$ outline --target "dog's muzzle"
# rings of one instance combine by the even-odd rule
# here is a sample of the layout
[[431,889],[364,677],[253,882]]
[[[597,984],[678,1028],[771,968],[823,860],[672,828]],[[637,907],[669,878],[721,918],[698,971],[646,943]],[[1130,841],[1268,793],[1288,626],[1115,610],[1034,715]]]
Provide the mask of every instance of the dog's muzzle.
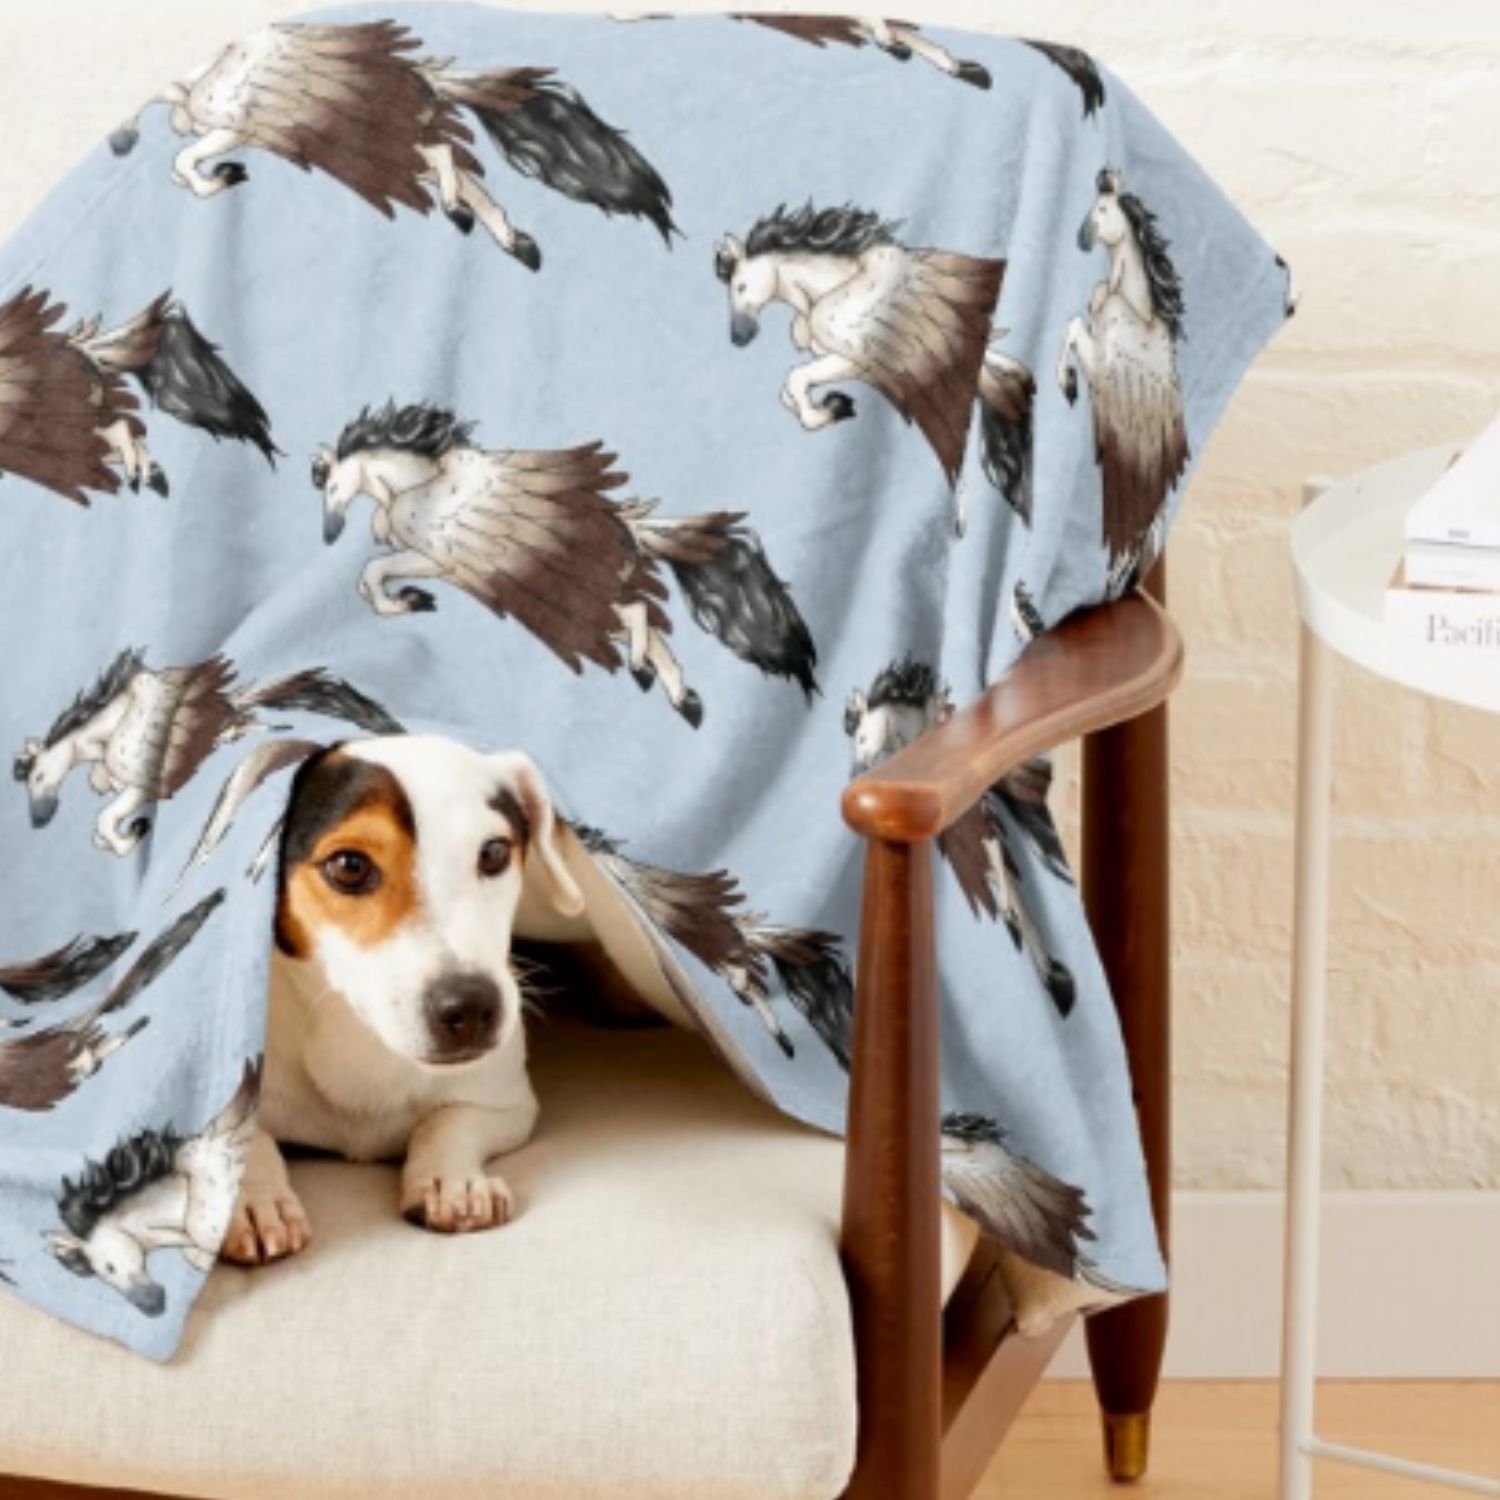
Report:
[[29,802],[30,821],[33,828],[43,828],[51,821],[57,810],[59,800],[56,794],[32,795]]
[[475,973],[455,973],[441,977],[428,987],[423,999],[424,1014],[431,1044],[427,1062],[441,1065],[452,1065],[473,1061],[492,1050],[499,1036],[502,1002],[499,986],[487,975]]
[[745,347],[758,335],[759,327],[757,320],[741,313],[734,313],[731,319],[731,341],[737,347]]

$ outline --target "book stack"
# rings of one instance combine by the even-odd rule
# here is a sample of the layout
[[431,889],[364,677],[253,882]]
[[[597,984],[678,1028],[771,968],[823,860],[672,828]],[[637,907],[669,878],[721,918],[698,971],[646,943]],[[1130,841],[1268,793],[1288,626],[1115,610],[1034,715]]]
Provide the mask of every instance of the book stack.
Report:
[[1500,652],[1500,422],[1495,421],[1462,453],[1432,488],[1417,502],[1406,519],[1404,556],[1387,588],[1385,614],[1389,624],[1435,645],[1476,648]]

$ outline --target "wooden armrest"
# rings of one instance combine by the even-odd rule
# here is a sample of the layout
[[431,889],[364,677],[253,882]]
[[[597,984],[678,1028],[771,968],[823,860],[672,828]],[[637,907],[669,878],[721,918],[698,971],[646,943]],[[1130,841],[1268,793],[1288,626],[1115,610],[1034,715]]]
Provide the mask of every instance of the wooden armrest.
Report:
[[1162,702],[1176,686],[1183,671],[1183,644],[1175,624],[1155,601],[1138,591],[1117,602],[1081,612],[1035,639],[1016,663],[979,698],[897,754],[850,783],[841,798],[844,820],[862,836],[913,843],[936,836],[963,814],[989,787],[1029,758],[1068,741],[1135,717]]

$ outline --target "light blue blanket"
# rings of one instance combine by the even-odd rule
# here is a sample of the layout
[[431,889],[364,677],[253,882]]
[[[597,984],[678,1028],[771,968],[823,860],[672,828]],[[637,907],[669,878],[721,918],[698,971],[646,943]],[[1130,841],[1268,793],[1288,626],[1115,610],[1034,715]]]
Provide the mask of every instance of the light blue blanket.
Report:
[[[1247,364],[1289,310],[1286,269],[1127,88],[1080,50],[889,22],[784,17],[616,18],[514,14],[474,5],[388,5],[259,32],[173,84],[75,170],[0,256],[0,738],[15,768],[0,811],[0,1271],[27,1300],[158,1359],[171,1355],[226,1224],[258,1086],[278,818],[297,751],[284,742],[421,728],[531,753],[575,826],[680,958],[720,1050],[791,1115],[835,1131],[843,1124],[860,847],[839,820],[842,786],[993,682],[1037,631],[1132,585],[1154,559],[1194,461]],[[1115,1015],[1046,801],[1049,767],[1039,761],[1004,782],[943,841],[938,877],[945,1177],[950,1194],[1011,1250],[1106,1297],[1163,1286]]]

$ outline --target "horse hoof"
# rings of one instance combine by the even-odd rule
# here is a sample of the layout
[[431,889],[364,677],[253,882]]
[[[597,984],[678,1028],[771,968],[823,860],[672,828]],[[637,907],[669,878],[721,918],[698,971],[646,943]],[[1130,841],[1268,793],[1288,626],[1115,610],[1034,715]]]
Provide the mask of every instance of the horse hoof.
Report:
[[992,75],[982,64],[970,60],[960,61],[955,77],[959,80],[981,90],[989,90],[992,86]]
[[448,219],[465,235],[469,235],[473,229],[476,221],[473,212],[465,204],[457,204],[452,208],[446,211]]
[[905,43],[893,40],[886,49],[889,55],[896,60],[902,62],[909,61],[913,55],[911,47]]
[[401,588],[396,595],[397,599],[404,604],[410,613],[436,612],[436,599],[429,591],[409,585]]
[[644,692],[649,692],[655,684],[656,678],[656,672],[648,663],[638,667],[632,666],[630,670],[633,679],[639,688]]
[[701,726],[704,711],[700,695],[694,690],[688,689],[677,705],[677,711],[692,728],[696,729]]
[[240,162],[228,161],[216,165],[213,170],[213,174],[216,179],[227,187],[237,186],[248,180],[248,171]]
[[137,842],[146,836],[151,831],[151,821],[145,817],[136,817],[128,825],[125,831],[128,839],[133,843]]
[[1078,383],[1076,373],[1070,369],[1066,374],[1063,385],[1063,392],[1070,406],[1075,405],[1078,394]]
[[139,130],[129,127],[124,127],[111,132],[108,138],[108,142],[111,150],[115,156],[122,157],[129,154],[137,145],[139,138]]
[[534,272],[540,270],[542,262],[541,252],[535,240],[530,236],[521,232],[515,232],[509,253],[522,264]]
[[128,487],[133,494],[138,494],[141,486],[141,479],[139,473],[133,473],[128,478]]
[[168,498],[170,491],[169,484],[166,476],[159,464],[153,463],[147,476],[146,482],[149,488],[163,498]]
[[1048,992],[1060,1016],[1065,1018],[1069,1016],[1074,1006],[1076,995],[1075,985],[1071,973],[1066,966],[1053,959],[1049,964],[1046,982]]
[[856,413],[855,403],[851,397],[842,392],[830,392],[822,402],[823,409],[828,412],[832,420],[836,422],[852,419]]

